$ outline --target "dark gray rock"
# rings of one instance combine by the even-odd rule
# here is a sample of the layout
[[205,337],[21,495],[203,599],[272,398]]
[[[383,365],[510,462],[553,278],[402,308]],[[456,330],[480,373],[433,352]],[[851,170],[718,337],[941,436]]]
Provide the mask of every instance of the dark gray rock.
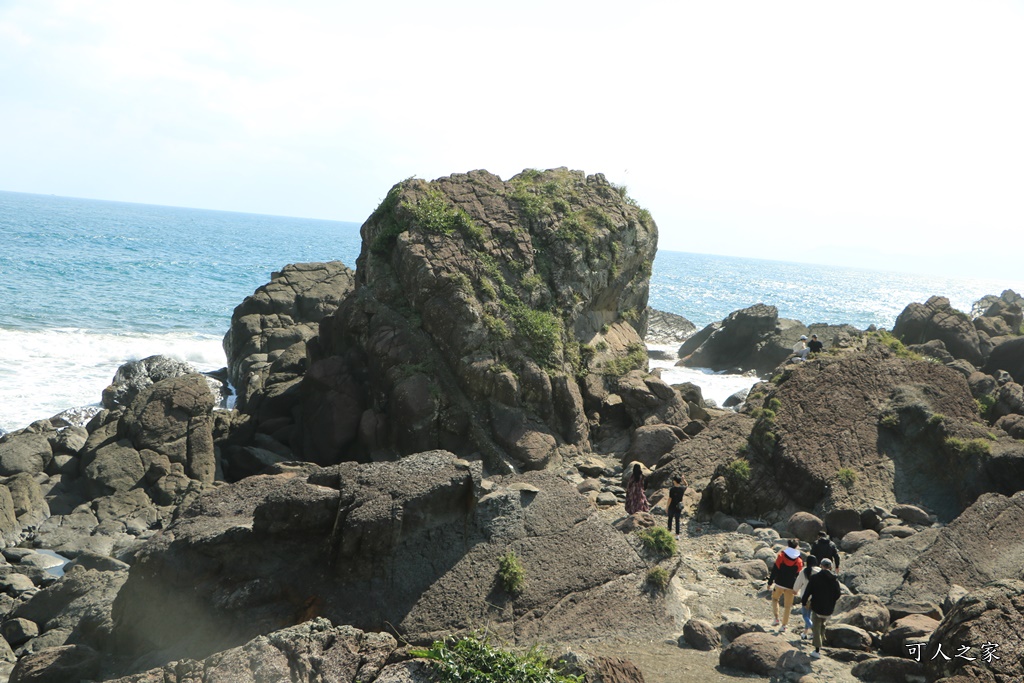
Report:
[[894,657],[906,657],[908,653],[905,645],[909,642],[923,642],[928,640],[932,633],[939,625],[940,621],[923,614],[913,614],[896,619],[883,636],[881,642],[882,651]]
[[840,547],[844,552],[851,553],[856,551],[866,544],[879,539],[879,534],[872,530],[868,529],[866,530],[849,532],[841,539]]
[[895,515],[907,523],[927,526],[931,525],[932,521],[928,513],[916,506],[905,504],[894,505],[891,512]]
[[17,647],[29,640],[39,635],[39,627],[35,622],[22,618],[12,618],[4,621],[0,626],[0,633],[6,642],[13,647]]
[[993,349],[984,367],[984,372],[994,375],[1000,370],[1008,372],[1018,384],[1024,384],[1024,337],[1019,337],[1002,342]]
[[679,344],[696,332],[696,326],[683,316],[654,309],[648,307],[647,326],[644,341],[648,344],[664,345]]
[[680,645],[684,642],[694,649],[704,651],[708,651],[716,649],[721,646],[721,637],[712,625],[705,621],[697,619],[691,619],[684,624],[683,634]]
[[772,675],[780,670],[780,661],[785,654],[793,649],[791,645],[780,637],[764,633],[747,633],[738,637],[727,645],[721,652],[719,658],[719,665],[724,668],[766,676]]
[[83,643],[99,649],[110,646],[108,639],[112,630],[111,605],[117,593],[128,577],[126,572],[77,569],[66,572],[64,576],[48,587],[38,592],[15,609],[12,616],[30,620],[40,625],[43,631],[65,630],[72,642]]
[[716,630],[726,642],[735,640],[740,636],[747,633],[765,633],[764,627],[757,623],[741,620],[728,620],[720,624]]
[[818,517],[809,512],[801,511],[793,514],[789,519],[787,523],[787,531],[794,537],[806,542],[811,543],[818,537],[818,533],[825,529],[825,523]]
[[873,595],[860,594],[841,596],[836,604],[835,611],[828,623],[843,624],[855,626],[866,631],[883,632],[888,628],[890,621],[890,612],[878,597]]
[[730,578],[737,579],[743,579],[757,581],[761,581],[768,578],[768,570],[763,561],[759,560],[744,560],[746,561],[731,562],[718,566],[719,573]]
[[[1002,580],[981,588],[960,600],[931,635],[926,651],[935,653],[940,645],[949,658],[935,657],[924,662],[929,681],[945,677],[962,676],[968,680],[989,681],[1013,681],[1024,680],[1024,661],[1013,646],[1020,643],[1020,635],[1024,629],[1024,580]],[[999,658],[985,661],[981,647],[986,643],[996,644],[992,654]],[[972,647],[967,656],[976,657],[975,662],[954,656],[961,645]]]
[[120,406],[128,406],[141,391],[162,380],[197,373],[196,369],[188,363],[162,355],[155,355],[136,361],[130,361],[119,367],[110,385],[103,390],[102,403],[104,408],[111,409]]
[[904,652],[899,655],[869,659],[859,662],[851,669],[851,674],[860,680],[872,683],[902,683],[923,678],[924,669],[922,663],[906,657],[906,653]]
[[20,473],[36,474],[44,471],[50,463],[53,457],[52,449],[46,434],[36,433],[25,431],[7,433],[0,438],[0,476],[10,476]]
[[951,307],[948,298],[933,296],[924,304],[910,303],[897,318],[892,331],[893,335],[902,340],[904,344],[922,344],[932,340],[941,340],[951,355],[968,361],[976,366],[981,365],[984,358],[978,333],[967,315]]
[[871,635],[861,628],[843,623],[834,623],[830,620],[825,630],[825,638],[827,643],[834,647],[851,650],[870,651],[872,643]]
[[11,673],[10,683],[67,683],[71,681],[93,680],[99,674],[101,659],[98,652],[86,645],[77,644],[51,648],[28,654],[20,658]]

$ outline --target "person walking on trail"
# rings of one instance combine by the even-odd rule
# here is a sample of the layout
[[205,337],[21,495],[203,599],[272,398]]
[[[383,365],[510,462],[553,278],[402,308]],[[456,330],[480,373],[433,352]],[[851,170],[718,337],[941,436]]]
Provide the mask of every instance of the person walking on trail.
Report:
[[780,626],[779,609],[779,600],[783,600],[783,609],[781,621],[780,633],[786,630],[794,601],[794,585],[803,567],[797,540],[791,539],[786,547],[778,555],[773,566],[768,579],[768,587],[774,586],[771,596],[774,620],[772,626]]
[[810,607],[811,613],[814,651],[809,655],[813,658],[819,658],[825,630],[828,619],[833,613],[841,592],[839,580],[832,571],[833,567],[831,559],[825,558],[820,560],[820,571],[809,579],[807,588],[802,599],[802,605]]
[[[795,598],[802,602],[809,580],[812,576],[820,571],[818,558],[814,554],[807,556],[804,569],[800,572],[794,585]],[[801,610],[804,623],[804,629],[801,635],[801,640],[805,640],[811,636],[812,632],[812,624],[811,613],[809,608],[801,604]]]
[[633,514],[637,512],[649,512],[650,508],[644,489],[645,484],[640,463],[635,463],[630,480],[627,486],[627,494],[625,503],[625,507],[627,514]]
[[811,547],[810,554],[814,555],[820,560],[827,558],[831,560],[834,567],[838,572],[840,564],[840,558],[838,549],[825,530],[821,530],[818,534],[818,538]]
[[668,521],[668,530],[672,530],[673,518],[675,521],[675,534],[678,536],[680,532],[680,526],[683,504],[683,499],[688,483],[682,475],[677,475],[673,477],[673,485],[669,490]]

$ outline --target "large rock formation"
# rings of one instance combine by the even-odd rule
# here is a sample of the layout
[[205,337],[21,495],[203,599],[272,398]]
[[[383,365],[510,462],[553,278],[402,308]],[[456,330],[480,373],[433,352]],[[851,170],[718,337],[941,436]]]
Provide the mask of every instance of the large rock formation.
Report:
[[970,318],[964,313],[953,308],[947,298],[933,295],[924,304],[916,303],[908,304],[897,318],[892,331],[895,336],[908,345],[922,344],[934,340],[941,341],[949,353],[955,358],[964,359],[976,366],[981,365],[991,348],[987,335],[982,339]]
[[[867,351],[834,358],[826,357],[795,366],[778,376],[776,383],[755,386],[747,405],[755,420],[743,451],[726,452],[704,493],[703,510],[749,515],[789,513],[798,509],[814,510],[853,509],[921,500],[946,520],[953,518],[983,492],[994,491],[1010,494],[1024,487],[1024,447],[979,422],[977,408],[963,375],[938,364],[898,357],[882,345],[872,344]],[[694,445],[677,446],[681,453]]]
[[542,468],[564,453],[588,449],[589,431],[578,379],[590,374],[617,376],[633,368],[646,369],[647,356],[641,339],[657,231],[654,222],[602,176],[559,169],[544,172],[527,171],[506,182],[482,170],[431,181],[409,180],[395,186],[362,228],[363,246],[358,262],[355,290],[320,326],[320,336],[308,345],[310,365],[301,383],[302,444],[292,444],[305,460],[325,464],[346,460],[387,459],[434,448],[446,448],[461,454],[480,452],[493,469]]
[[[237,395],[236,408],[251,413],[259,413],[262,396],[281,394],[302,375],[305,369],[305,345],[317,332],[320,321],[335,310],[340,303],[354,288],[354,273],[341,262],[291,264],[272,274],[270,282],[260,287],[235,308],[223,344],[228,363],[228,377]],[[287,415],[287,411],[272,411],[267,417]],[[281,383],[287,386],[273,388]]]
[[835,345],[852,336],[858,335],[859,331],[848,325],[829,325],[818,323],[807,327],[801,321],[779,318],[777,307],[760,303],[748,308],[735,311],[722,321],[709,325],[689,338],[679,349],[680,365],[709,368],[718,371],[744,372],[753,370],[762,375],[769,373],[790,356],[794,345],[801,337],[816,334],[826,346]]
[[[442,451],[412,455],[397,462],[283,470],[279,475],[253,477],[205,493],[180,513],[177,521],[140,551],[114,606],[115,633],[124,652],[157,652],[165,661],[182,656],[201,657],[222,648],[236,646],[257,635],[316,616],[365,629],[393,629],[415,643],[486,623],[493,632],[533,640],[568,639],[630,629],[681,628],[683,611],[642,593],[645,565],[625,536],[614,530],[572,486],[551,473],[529,473],[492,482],[481,481],[479,468]],[[499,558],[513,551],[525,570],[525,588],[509,594],[498,574]]]

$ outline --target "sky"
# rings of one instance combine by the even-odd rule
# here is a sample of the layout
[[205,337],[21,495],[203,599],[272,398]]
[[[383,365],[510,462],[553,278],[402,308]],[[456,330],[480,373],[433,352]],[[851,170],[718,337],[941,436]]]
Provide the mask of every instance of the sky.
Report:
[[659,225],[661,249],[929,273],[1020,278],[1024,267],[1024,2],[898,0],[846,2],[523,0],[517,2],[352,0],[181,0],[163,4],[129,0],[0,0],[0,190],[362,222],[396,182],[411,176],[428,179],[483,168],[506,179],[526,168],[568,167],[606,175],[650,211]]

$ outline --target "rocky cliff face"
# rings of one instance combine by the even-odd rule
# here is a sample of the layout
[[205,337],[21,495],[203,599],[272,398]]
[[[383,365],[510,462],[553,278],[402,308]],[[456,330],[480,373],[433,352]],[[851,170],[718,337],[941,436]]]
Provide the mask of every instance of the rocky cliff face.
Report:
[[438,447],[464,454],[479,452],[494,470],[543,468],[565,451],[587,450],[590,430],[578,381],[590,374],[619,376],[636,367],[646,368],[646,353],[641,340],[657,229],[650,216],[600,175],[559,169],[541,172],[528,170],[506,182],[482,170],[431,181],[409,180],[395,186],[362,228],[363,246],[358,262],[355,290],[320,326],[319,338],[309,344],[309,366],[301,385],[302,440],[297,449],[304,459],[326,465],[344,459],[387,459]]

